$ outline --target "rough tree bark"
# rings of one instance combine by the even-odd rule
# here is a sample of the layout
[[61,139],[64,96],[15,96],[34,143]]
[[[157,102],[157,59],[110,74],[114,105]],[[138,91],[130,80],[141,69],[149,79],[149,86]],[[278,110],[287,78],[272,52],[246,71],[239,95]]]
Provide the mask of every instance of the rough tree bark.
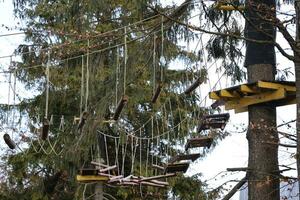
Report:
[[[248,168],[251,170],[247,173],[248,181],[248,200],[279,200],[279,184],[278,149],[278,145],[269,145],[272,143],[278,143],[278,135],[275,129],[276,127],[276,107],[266,104],[261,104],[259,105],[249,106],[249,126],[247,136],[249,149]],[[274,46],[269,44],[264,44],[251,42],[247,42],[246,53],[245,67],[247,67],[248,77],[248,82],[252,82],[260,80],[271,81],[275,81],[276,62]],[[271,41],[275,40],[276,35],[275,29],[272,25],[267,23],[257,15],[257,8],[253,6],[263,3],[271,7],[275,7],[275,0],[246,0],[246,9],[245,13],[246,17],[246,23],[245,36],[252,39],[267,41]],[[276,9],[274,9],[274,16]]]
[[[294,55],[296,60],[294,63],[295,67],[296,85],[296,89],[297,87],[296,93],[297,115],[296,125],[297,135],[297,164],[298,180],[300,177],[300,56],[296,53],[294,53]],[[296,43],[299,50],[300,48],[300,5],[300,1],[299,0],[295,0],[295,4],[296,20]],[[299,195],[300,193],[300,183],[299,185]]]

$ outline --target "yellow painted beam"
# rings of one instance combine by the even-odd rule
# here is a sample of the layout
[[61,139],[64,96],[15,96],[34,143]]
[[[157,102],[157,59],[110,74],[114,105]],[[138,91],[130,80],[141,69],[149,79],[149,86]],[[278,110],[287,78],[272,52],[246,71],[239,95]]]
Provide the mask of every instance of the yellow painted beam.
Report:
[[77,181],[82,182],[97,181],[108,181],[109,179],[109,177],[103,176],[97,175],[99,176],[93,176],[91,175],[87,176],[77,175],[76,178]]
[[248,84],[242,84],[244,85],[240,85],[240,91],[246,93],[258,93],[258,90],[254,89],[254,88],[247,85]]
[[231,98],[240,98],[240,97],[237,93],[233,91],[234,92],[229,92],[228,90],[224,89],[222,89],[219,94],[220,97]]
[[221,99],[216,92],[210,92],[209,95],[210,99],[219,100]]
[[220,10],[229,11],[236,11],[234,10],[243,11],[245,10],[245,6],[240,6],[226,5],[218,5],[217,4],[216,9]]
[[246,96],[240,99],[232,100],[226,102],[225,105],[225,109],[228,110],[234,109],[238,109],[261,103],[264,103],[277,100],[284,99],[286,96],[286,90],[283,88],[281,88],[277,90],[272,92],[266,92],[259,94],[250,96]]
[[259,88],[272,89],[279,89],[284,88],[286,91],[291,92],[296,92],[296,87],[294,86],[286,85],[278,83],[266,82],[262,81],[258,81],[257,85]]

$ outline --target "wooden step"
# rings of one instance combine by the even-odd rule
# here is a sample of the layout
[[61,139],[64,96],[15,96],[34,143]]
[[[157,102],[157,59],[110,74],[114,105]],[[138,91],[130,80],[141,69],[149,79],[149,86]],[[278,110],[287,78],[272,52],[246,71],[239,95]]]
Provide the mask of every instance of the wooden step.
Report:
[[194,138],[188,139],[188,141],[185,147],[186,152],[189,148],[205,147],[210,148],[211,145],[213,141],[213,138],[208,136],[204,136],[206,137],[196,138]]
[[202,117],[198,126],[197,131],[198,133],[204,130],[213,129],[221,129],[223,130],[225,128],[226,124],[229,119],[230,116],[229,113],[225,113],[223,114],[207,115]]
[[165,174],[170,173],[175,173],[180,172],[185,173],[189,167],[189,162],[184,162],[182,163],[168,163],[166,167],[165,168],[164,174],[165,172]]
[[200,154],[184,154],[182,155],[177,155],[170,160],[170,161],[168,162],[173,163],[181,161],[185,161],[190,160],[194,162],[196,160],[200,157]]

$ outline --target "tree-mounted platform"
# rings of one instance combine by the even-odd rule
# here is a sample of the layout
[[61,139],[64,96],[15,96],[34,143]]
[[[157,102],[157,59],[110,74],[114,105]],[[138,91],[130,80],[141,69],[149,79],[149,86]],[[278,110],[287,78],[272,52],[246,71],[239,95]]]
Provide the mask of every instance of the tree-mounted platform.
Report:
[[108,166],[105,168],[100,169],[92,168],[85,168],[78,170],[78,174],[76,177],[77,181],[80,182],[87,182],[104,181],[108,181],[120,176],[111,175],[106,172],[110,172],[108,171],[113,170],[117,167],[115,166]]
[[237,0],[237,3],[233,2],[235,1],[229,0],[218,0],[214,6],[214,8],[218,10],[229,11],[243,11],[245,10],[245,6],[242,4],[240,4]]
[[209,136],[203,136],[205,137],[194,138],[188,139],[187,144],[186,144],[185,148],[186,152],[189,148],[193,148],[204,147],[210,148],[211,145],[213,141],[213,138]]
[[216,100],[221,100],[225,102],[225,109],[228,110],[234,109],[236,113],[244,112],[248,111],[248,106],[259,104],[268,104],[274,106],[282,106],[287,105],[294,104],[296,100],[296,91],[295,82],[281,81],[268,82],[264,81],[259,81],[251,83],[243,84],[229,88],[211,92],[209,94],[210,98]]

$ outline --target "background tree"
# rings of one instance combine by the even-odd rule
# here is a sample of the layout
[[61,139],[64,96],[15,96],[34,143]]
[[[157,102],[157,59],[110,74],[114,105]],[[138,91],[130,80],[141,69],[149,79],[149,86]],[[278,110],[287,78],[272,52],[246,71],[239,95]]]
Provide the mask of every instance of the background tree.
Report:
[[[161,156],[157,162],[161,162],[170,154],[179,153],[178,144],[183,145],[185,136],[195,134],[194,130],[198,122],[196,117],[201,115],[205,112],[198,105],[199,97],[196,93],[189,96],[178,95],[181,89],[189,84],[191,80],[198,78],[199,70],[169,70],[166,65],[176,58],[185,58],[192,66],[199,60],[194,52],[188,52],[178,46],[178,41],[186,39],[193,40],[196,36],[181,26],[156,14],[148,5],[166,13],[174,19],[183,20],[189,17],[192,6],[191,1],[186,1],[180,7],[170,6],[163,6],[157,1],[78,1],[23,1],[14,1],[16,16],[26,21],[26,43],[19,46],[17,53],[22,55],[22,61],[15,63],[16,76],[28,89],[35,90],[38,94],[31,98],[23,100],[16,108],[23,113],[23,120],[27,120],[31,133],[27,132],[17,141],[24,148],[24,152],[10,154],[2,159],[6,160],[8,182],[2,183],[3,198],[11,199],[73,199],[82,195],[83,186],[73,181],[78,169],[87,164],[99,154],[98,146],[102,149],[101,156],[106,162],[114,163],[114,141],[108,141],[109,159],[105,158],[103,138],[97,134],[97,130],[109,135],[120,136],[120,142],[123,146],[126,133],[135,130],[142,130],[141,135],[150,138],[153,127],[147,122],[154,114],[159,122],[153,122],[158,129],[155,134],[169,130],[173,130],[166,144],[161,143],[159,149]],[[49,137],[50,144],[45,144],[42,149],[37,135],[32,134],[40,124],[40,120],[45,114],[46,79],[45,74],[45,66],[46,62],[50,62],[50,77],[49,116],[53,114],[53,123]],[[203,185],[198,179],[180,177],[174,181],[173,195],[183,199],[204,198]],[[114,99],[119,100],[124,93],[129,96],[127,107],[117,125],[102,122],[111,119],[116,104]],[[88,94],[87,110],[90,114],[82,132],[79,133],[73,124],[73,117],[80,114],[85,106],[80,100]],[[134,199],[140,190],[125,190],[121,188],[107,188],[106,191],[120,199]],[[149,104],[154,85],[163,82],[163,90],[157,103],[153,105]],[[163,198],[167,195],[167,191],[158,191],[146,188],[144,192],[151,199]],[[126,155],[125,170],[126,175],[130,173],[130,155]],[[179,189],[183,184],[186,187],[196,185],[200,187],[192,192]],[[124,39],[127,35],[128,58],[126,67],[124,63],[125,56]],[[53,153],[51,145],[56,143],[57,152],[63,150],[62,154]],[[147,153],[143,147],[142,156],[143,166],[146,161]],[[155,49],[157,57],[153,59],[149,54],[150,49]],[[89,75],[89,87],[81,82],[82,77],[86,80]],[[86,195],[93,195],[93,187],[86,189]],[[164,42],[161,36],[161,21],[164,25]],[[82,64],[85,69],[88,62],[89,73],[82,73]],[[60,129],[61,122],[61,116],[64,116],[64,129]],[[205,70],[201,70],[201,80],[205,80]],[[191,123],[180,123],[184,117]],[[172,128],[174,124],[181,124],[177,130]],[[133,170],[138,171],[138,163]],[[164,45],[163,54],[161,48],[162,42]],[[123,31],[126,25],[127,34]],[[214,134],[218,138],[222,137],[218,134]],[[165,60],[159,59],[163,55]],[[153,65],[157,67],[153,72]]]

